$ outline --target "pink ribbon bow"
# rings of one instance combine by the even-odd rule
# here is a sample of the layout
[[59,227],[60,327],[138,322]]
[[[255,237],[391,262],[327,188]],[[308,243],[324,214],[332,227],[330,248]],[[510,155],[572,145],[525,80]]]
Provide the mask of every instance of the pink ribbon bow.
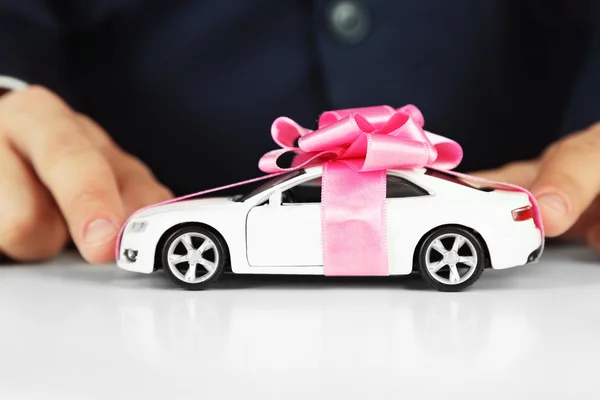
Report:
[[[272,123],[272,138],[283,148],[266,153],[259,161],[259,168],[264,172],[282,172],[335,161],[341,161],[355,171],[360,172],[423,167],[427,166],[438,169],[454,169],[462,160],[462,150],[459,144],[449,139],[423,130],[424,120],[419,109],[411,104],[396,110],[389,106],[378,106],[325,112],[320,116],[317,131],[312,131],[302,127],[288,117],[280,117]],[[282,168],[277,165],[278,160],[284,153],[293,152],[297,154],[292,168]],[[298,146],[294,146],[297,140]]]
[[[289,118],[283,117],[276,119],[272,126],[272,138],[283,148],[266,153],[259,162],[259,168],[264,172],[270,173],[281,172],[323,164],[322,191],[322,234],[324,275],[388,275],[388,260],[386,226],[386,170],[391,169],[407,169],[427,167],[448,170],[457,166],[462,158],[462,149],[456,142],[423,130],[424,120],[419,110],[413,105],[408,105],[396,110],[389,105],[324,112],[319,119],[317,130],[312,131],[302,127]],[[297,154],[291,168],[278,167],[277,160],[288,151]]]

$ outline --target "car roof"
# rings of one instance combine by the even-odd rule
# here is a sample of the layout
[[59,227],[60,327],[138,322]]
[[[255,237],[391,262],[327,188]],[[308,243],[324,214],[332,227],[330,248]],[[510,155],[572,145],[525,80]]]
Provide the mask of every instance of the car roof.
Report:
[[[415,184],[430,192],[435,192],[439,194],[450,190],[454,192],[457,190],[462,191],[465,187],[470,185],[462,185],[452,180],[443,179],[435,174],[427,174],[428,171],[438,171],[428,168],[415,168],[413,169],[393,169],[387,170],[388,174],[399,176],[409,180],[414,184]],[[303,169],[305,174],[314,177],[318,177],[322,176],[323,166],[316,166]],[[445,174],[442,170],[440,174]]]

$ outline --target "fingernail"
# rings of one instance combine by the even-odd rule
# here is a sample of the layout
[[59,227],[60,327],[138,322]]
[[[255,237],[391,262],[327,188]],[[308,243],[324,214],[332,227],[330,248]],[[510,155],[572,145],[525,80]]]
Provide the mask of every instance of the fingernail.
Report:
[[541,207],[552,212],[556,214],[563,215],[567,214],[567,205],[564,199],[560,196],[556,194],[544,194],[539,197],[538,201]]
[[85,231],[84,236],[84,241],[86,245],[90,246],[94,246],[103,244],[107,242],[113,238],[117,233],[117,227],[112,223],[108,220],[104,219],[99,219],[90,223]]

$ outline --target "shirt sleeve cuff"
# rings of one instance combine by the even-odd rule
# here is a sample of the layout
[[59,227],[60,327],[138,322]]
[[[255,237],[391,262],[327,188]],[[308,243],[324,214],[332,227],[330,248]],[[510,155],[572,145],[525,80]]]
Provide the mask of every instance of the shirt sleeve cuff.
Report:
[[22,91],[26,89],[29,85],[29,84],[23,81],[13,77],[0,75],[0,89],[4,89],[4,91]]

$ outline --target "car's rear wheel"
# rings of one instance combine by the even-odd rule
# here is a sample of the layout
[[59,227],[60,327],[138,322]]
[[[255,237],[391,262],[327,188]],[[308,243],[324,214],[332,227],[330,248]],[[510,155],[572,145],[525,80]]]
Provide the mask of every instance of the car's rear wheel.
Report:
[[426,236],[418,250],[417,257],[419,269],[424,280],[432,287],[440,291],[453,292],[462,290],[470,286],[479,279],[485,268],[486,262],[484,245],[478,237],[470,231],[462,227],[450,226],[437,229]]
[[165,241],[161,251],[161,258],[163,269],[173,282],[187,290],[199,290],[204,289],[218,280],[222,273],[227,260],[227,254],[222,239],[210,230],[201,226],[187,226],[174,231]]

